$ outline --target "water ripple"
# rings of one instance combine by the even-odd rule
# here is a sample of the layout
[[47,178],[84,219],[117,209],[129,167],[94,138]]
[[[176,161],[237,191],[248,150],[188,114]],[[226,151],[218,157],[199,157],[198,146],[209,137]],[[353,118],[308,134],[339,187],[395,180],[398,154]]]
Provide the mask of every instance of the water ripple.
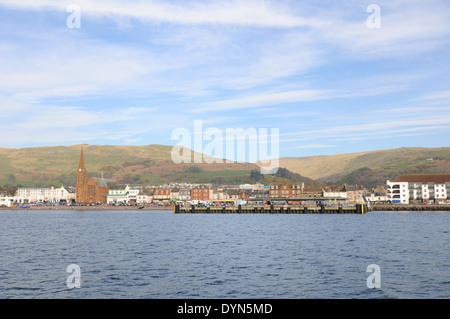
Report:
[[[364,216],[310,215],[177,215],[165,212],[151,212],[1,211],[0,239],[0,298],[290,298],[372,298],[376,299],[395,298],[449,298],[450,274],[450,258],[448,229],[450,224],[450,213],[425,212],[403,213],[373,212]],[[365,270],[369,264],[378,264],[381,269],[381,289],[368,289],[365,283],[369,273]],[[74,263],[81,268],[81,289],[70,289],[66,286],[67,266]]]

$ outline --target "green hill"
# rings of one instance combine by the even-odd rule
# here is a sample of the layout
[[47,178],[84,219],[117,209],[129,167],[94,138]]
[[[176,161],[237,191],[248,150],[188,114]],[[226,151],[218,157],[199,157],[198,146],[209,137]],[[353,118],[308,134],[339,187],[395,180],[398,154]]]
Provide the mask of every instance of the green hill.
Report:
[[450,173],[450,147],[443,148],[402,148],[387,150],[374,151],[326,156],[316,156],[292,158],[280,158],[280,165],[295,173],[314,179],[328,183],[343,184],[361,184],[367,186],[385,185],[387,179],[393,179],[403,174],[446,173]]
[[[171,158],[172,146],[156,145],[136,146],[84,145],[84,159],[88,176],[101,176],[118,178],[121,183],[129,183],[141,185],[154,184],[154,185],[173,181],[196,182],[238,182],[247,178],[252,170],[259,169],[257,165],[244,163],[218,164],[175,164]],[[0,149],[0,185],[17,185],[38,187],[45,186],[76,185],[76,170],[79,164],[81,145],[69,146],[44,147],[13,149]]]
[[[367,186],[385,185],[386,179],[393,179],[402,174],[427,173],[450,173],[450,148],[404,148],[327,156],[316,156],[280,159],[280,170],[274,177],[251,174],[260,168],[255,164],[246,163],[208,164],[175,164],[171,158],[172,146],[156,145],[136,146],[84,145],[84,156],[88,176],[99,176],[119,178],[119,182],[140,185],[155,185],[170,182],[182,182],[228,184],[259,182],[274,182],[284,179],[303,182],[307,185],[318,185],[322,183],[345,184],[361,184]],[[0,148],[0,185],[16,185],[38,187],[69,185],[76,185],[76,171],[79,162],[81,145],[68,146],[43,147],[12,149]]]

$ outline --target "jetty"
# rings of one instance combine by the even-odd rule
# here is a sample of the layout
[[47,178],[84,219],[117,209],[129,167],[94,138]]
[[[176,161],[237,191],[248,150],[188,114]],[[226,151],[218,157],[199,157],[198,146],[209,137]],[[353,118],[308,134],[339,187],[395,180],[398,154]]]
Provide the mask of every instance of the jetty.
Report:
[[285,205],[249,206],[245,205],[223,206],[186,206],[174,205],[174,214],[364,214],[368,212],[368,207],[364,204],[357,204],[354,206],[327,206],[323,205],[319,206]]

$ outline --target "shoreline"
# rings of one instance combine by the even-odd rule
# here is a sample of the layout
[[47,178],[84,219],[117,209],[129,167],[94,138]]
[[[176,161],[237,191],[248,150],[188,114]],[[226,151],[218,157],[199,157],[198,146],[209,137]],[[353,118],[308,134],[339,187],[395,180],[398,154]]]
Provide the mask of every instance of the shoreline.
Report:
[[173,206],[146,207],[140,210],[138,206],[107,206],[99,205],[97,206],[30,206],[26,208],[22,208],[18,206],[12,207],[1,207],[0,210],[134,210],[138,211],[159,210],[174,210]]
[[[125,210],[148,211],[155,211],[159,210],[170,211],[175,211],[175,206],[148,206],[141,209],[137,206],[114,206],[100,205],[98,206],[29,206],[29,208],[22,208],[17,206],[11,207],[0,207],[0,210]],[[450,205],[371,205],[369,208],[369,212],[384,211],[450,211]]]

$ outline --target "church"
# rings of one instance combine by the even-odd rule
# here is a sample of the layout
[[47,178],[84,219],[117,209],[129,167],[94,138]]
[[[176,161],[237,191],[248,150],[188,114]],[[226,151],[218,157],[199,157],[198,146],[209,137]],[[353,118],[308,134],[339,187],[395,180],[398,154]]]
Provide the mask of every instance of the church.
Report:
[[84,162],[83,146],[82,145],[81,150],[80,160],[77,172],[76,197],[76,203],[106,203],[109,192],[110,187],[118,185],[118,179],[108,179],[101,177],[92,177],[86,182],[86,170]]

